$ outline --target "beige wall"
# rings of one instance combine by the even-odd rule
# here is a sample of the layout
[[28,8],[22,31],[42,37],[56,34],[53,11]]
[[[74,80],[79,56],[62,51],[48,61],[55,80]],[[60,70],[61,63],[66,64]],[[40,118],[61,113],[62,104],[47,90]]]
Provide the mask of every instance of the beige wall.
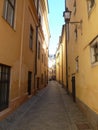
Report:
[[65,25],[63,25],[62,28],[61,36],[60,37],[59,44],[58,48],[56,52],[56,80],[63,84],[64,87],[66,87],[66,48],[65,39],[66,41],[65,36]]
[[65,35],[65,25],[62,30],[62,36],[61,34],[62,38],[63,54],[63,84],[66,88],[66,48],[65,39],[66,41],[65,37],[66,33]]

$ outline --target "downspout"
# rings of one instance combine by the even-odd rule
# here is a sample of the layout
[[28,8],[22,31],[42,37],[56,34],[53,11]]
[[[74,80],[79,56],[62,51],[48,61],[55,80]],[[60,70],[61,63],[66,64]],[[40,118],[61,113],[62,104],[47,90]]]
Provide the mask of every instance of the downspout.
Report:
[[65,37],[66,35],[65,40],[65,45],[66,49],[65,47],[66,51],[66,89],[69,94],[68,85],[68,54],[67,56],[68,52],[68,45],[67,47],[68,42],[67,35],[67,27],[69,26],[65,26]]
[[[34,92],[35,94],[36,86],[36,81],[37,69],[37,51],[38,39],[38,30],[39,26],[40,25],[36,26],[36,40],[35,53],[35,66],[34,79]],[[39,0],[37,0],[37,16],[39,12]]]
[[19,73],[19,89],[18,94],[19,98],[21,96],[20,93],[21,95],[20,89],[21,91],[20,87],[21,89],[21,84],[22,76],[21,78],[22,74],[22,66],[23,52],[23,43],[24,29],[24,24],[25,20],[24,22],[25,12],[25,2],[24,0],[23,7],[24,5],[23,10],[23,16],[22,20],[23,20],[22,26],[21,39],[21,43],[20,56],[20,60]]

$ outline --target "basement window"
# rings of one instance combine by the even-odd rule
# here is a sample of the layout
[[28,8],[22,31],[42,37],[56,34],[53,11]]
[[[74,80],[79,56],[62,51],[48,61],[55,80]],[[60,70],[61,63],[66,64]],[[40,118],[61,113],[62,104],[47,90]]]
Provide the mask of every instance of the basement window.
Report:
[[90,49],[91,47],[91,63],[93,64],[97,62],[98,62],[98,36],[91,44]]

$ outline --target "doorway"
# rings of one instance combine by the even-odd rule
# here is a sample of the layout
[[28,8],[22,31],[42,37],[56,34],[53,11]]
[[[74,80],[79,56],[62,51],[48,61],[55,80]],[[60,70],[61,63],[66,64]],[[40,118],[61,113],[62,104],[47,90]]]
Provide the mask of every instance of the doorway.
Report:
[[72,76],[72,91],[73,101],[76,102],[76,93],[75,80],[75,76]]
[[28,95],[31,95],[31,91],[32,83],[32,72],[29,71],[28,74]]
[[7,108],[9,104],[9,93],[10,79],[10,67],[5,65],[0,64],[0,111],[1,111]]
[[39,76],[37,79],[37,90],[39,90]]

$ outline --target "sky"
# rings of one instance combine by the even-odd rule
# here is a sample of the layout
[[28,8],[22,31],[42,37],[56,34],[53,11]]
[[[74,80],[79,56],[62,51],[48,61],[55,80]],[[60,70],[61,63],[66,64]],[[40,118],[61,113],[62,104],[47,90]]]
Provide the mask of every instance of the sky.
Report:
[[63,13],[65,9],[65,0],[48,0],[49,6],[49,24],[51,36],[49,46],[49,53],[50,55],[55,54],[57,46],[57,45],[59,42],[59,36],[61,36],[62,26],[64,23]]

